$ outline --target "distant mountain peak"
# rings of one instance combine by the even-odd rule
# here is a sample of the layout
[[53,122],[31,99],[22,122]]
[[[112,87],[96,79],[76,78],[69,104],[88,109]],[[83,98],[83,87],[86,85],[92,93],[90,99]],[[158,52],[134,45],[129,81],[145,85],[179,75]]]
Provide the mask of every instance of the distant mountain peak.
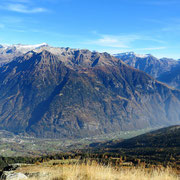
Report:
[[27,50],[31,49],[31,50],[42,47],[47,46],[49,45],[46,43],[42,43],[40,44],[31,45],[27,44],[20,44],[6,45],[0,45],[0,48],[8,49],[12,48],[16,48],[18,50],[26,50],[27,48]]
[[27,45],[22,44],[6,45],[0,45],[0,66],[7,63],[7,62],[11,61],[15,58],[23,55],[30,51],[36,50],[40,50],[42,48],[48,47],[50,46],[46,43],[43,43],[39,44],[31,45],[25,44]]
[[124,56],[133,57],[143,58],[147,58],[149,56],[153,56],[150,54],[136,54],[135,52],[131,51],[129,52],[127,52],[115,54],[114,55],[115,57],[119,56],[118,57]]
[[180,67],[180,61],[172,59],[173,58],[157,58],[153,56],[150,54],[146,54],[145,56],[137,55],[133,52],[128,52],[130,53],[122,53],[114,55],[117,58],[121,60],[127,64],[135,68],[143,71],[147,73],[160,81],[168,84],[168,85],[179,89],[180,87],[180,83],[179,79],[180,75],[179,71]]

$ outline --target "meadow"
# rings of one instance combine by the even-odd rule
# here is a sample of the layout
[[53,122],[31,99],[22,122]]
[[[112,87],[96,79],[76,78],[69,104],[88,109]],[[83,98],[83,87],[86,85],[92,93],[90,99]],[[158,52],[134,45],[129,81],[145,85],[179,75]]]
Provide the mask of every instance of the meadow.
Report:
[[175,170],[169,167],[168,168],[164,168],[160,166],[159,167],[155,167],[147,168],[140,166],[135,167],[121,166],[106,165],[100,164],[95,161],[80,163],[77,161],[70,161],[62,164],[58,164],[58,161],[49,161],[51,162],[42,163],[31,166],[22,167],[17,170],[17,172],[21,172],[29,176],[28,180],[42,180],[40,179],[47,180],[178,180],[179,178]]

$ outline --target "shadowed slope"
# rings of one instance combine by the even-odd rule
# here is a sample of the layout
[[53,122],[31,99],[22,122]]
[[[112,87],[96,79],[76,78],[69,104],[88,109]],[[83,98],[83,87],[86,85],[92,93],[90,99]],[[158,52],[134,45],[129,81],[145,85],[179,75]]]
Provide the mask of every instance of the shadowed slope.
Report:
[[46,137],[57,138],[61,137],[76,138],[121,131],[124,130],[131,130],[148,127],[165,126],[172,124],[176,124],[180,122],[180,91],[173,90],[158,82],[148,75],[140,71],[126,65],[122,62],[106,53],[93,52],[86,50],[75,50],[67,48],[52,48],[48,47],[40,50],[30,52],[23,56],[18,58],[0,69],[0,82],[1,86],[0,93],[0,128],[4,129],[17,133],[25,132],[38,137]]
[[180,126],[172,126],[170,127],[164,128],[141,135],[133,138],[118,142],[113,143],[102,144],[101,146],[112,148],[150,148],[158,148],[156,147],[163,148],[180,147]]

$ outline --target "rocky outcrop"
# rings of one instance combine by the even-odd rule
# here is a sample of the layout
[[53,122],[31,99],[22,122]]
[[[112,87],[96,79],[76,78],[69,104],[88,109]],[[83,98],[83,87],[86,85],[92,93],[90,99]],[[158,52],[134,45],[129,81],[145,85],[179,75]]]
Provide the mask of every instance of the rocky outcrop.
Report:
[[13,164],[6,166],[3,170],[1,174],[1,179],[4,180],[21,180],[28,179],[28,177],[24,174],[20,172],[15,172],[15,170],[25,164],[21,164],[17,163],[18,164]]
[[1,176],[1,179],[4,180],[23,180],[28,179],[28,177],[22,173],[17,173],[13,171],[4,171]]
[[[52,175],[51,173],[47,172],[25,172],[23,173],[21,172],[24,167],[26,169],[28,167],[30,169],[34,167],[34,165],[32,164],[27,164],[15,163],[17,164],[13,164],[6,166],[3,170],[0,175],[0,179],[3,180],[23,180],[31,178],[29,179],[49,180]],[[23,168],[21,169],[18,168]]]

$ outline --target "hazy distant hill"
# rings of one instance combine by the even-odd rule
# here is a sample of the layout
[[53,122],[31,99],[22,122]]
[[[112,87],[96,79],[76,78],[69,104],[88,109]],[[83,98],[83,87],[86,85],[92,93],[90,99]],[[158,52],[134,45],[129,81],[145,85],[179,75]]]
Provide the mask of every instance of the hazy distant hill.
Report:
[[170,127],[164,128],[148,133],[142,135],[129,139],[122,141],[121,139],[119,142],[111,143],[111,142],[103,144],[101,146],[113,148],[135,148],[152,147],[150,148],[157,147],[161,147],[165,148],[170,147],[179,147],[180,149],[180,126],[172,126]]
[[66,48],[56,48],[45,46],[29,52],[0,68],[0,128],[17,133],[27,133],[39,137],[48,137],[53,138],[66,137],[70,138],[79,137],[83,137],[127,130],[131,130],[148,127],[163,126],[180,123],[180,91],[173,90],[160,83],[145,73],[130,67],[118,59],[105,53],[92,52],[88,50],[82,50]]
[[162,74],[157,78],[158,80],[163,82],[173,87],[175,87],[179,89],[180,89],[180,64],[176,66],[171,69],[170,71],[166,72],[165,72]]
[[116,54],[115,56],[123,61],[127,64],[135,68],[143,71],[147,73],[153,77],[161,81],[166,83],[171,86],[176,88],[180,88],[180,83],[179,79],[180,75],[180,71],[178,71],[178,70],[180,66],[180,61],[168,58],[163,58],[159,59],[149,54],[145,55],[138,55],[132,52],[128,52],[130,53],[124,53]]

